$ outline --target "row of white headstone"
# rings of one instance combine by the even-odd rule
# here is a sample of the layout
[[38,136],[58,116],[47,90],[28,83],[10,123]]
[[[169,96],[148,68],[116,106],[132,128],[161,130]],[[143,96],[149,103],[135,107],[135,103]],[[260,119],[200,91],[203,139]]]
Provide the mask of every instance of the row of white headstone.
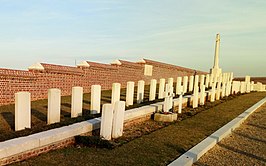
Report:
[[[219,77],[215,77],[212,75],[203,75],[189,76],[190,80],[188,85],[188,76],[184,76],[182,81],[182,77],[177,77],[177,81],[175,90],[175,94],[181,95],[182,100],[182,95],[188,91],[193,91],[193,98],[197,98],[198,94],[200,97],[200,105],[204,104],[205,96],[205,88],[212,87],[211,96],[211,102],[215,101],[215,93],[216,95],[216,99],[229,95],[231,91],[231,86],[233,77],[233,73],[225,73]],[[20,130],[31,127],[31,107],[30,92],[19,92],[15,94],[15,131]],[[61,93],[60,89],[48,89],[48,108],[47,123],[50,124],[60,122]],[[169,105],[164,108],[165,111],[169,111],[172,107],[172,99],[174,94],[174,90],[173,86],[174,80],[173,78],[168,78],[167,85],[165,79],[160,79],[158,99],[163,99],[168,100]],[[72,87],[71,117],[73,118],[82,115],[83,97],[83,87]],[[94,115],[94,113],[100,113],[101,95],[101,85],[91,85],[91,107],[90,109]],[[135,83],[130,81],[131,82],[127,82],[126,95],[126,100],[125,105],[128,106],[133,105],[134,99],[134,91]],[[120,101],[120,95],[121,83],[113,83],[112,88],[112,93],[111,104],[114,105],[118,101]],[[143,80],[139,80],[137,87],[137,103],[143,102],[144,98],[144,93],[145,83]],[[152,101],[156,99],[156,92],[157,80],[152,78],[150,85],[149,101]],[[232,87],[233,93],[242,92],[240,93],[249,92],[243,89],[244,83],[242,85],[234,81]],[[253,81],[250,85],[251,92],[253,89],[256,90],[265,89],[265,85],[259,83],[255,86]],[[249,81],[245,81],[245,87],[249,87],[250,77]],[[195,103],[193,105],[194,109],[198,105],[197,100],[194,100]],[[189,86],[189,89],[186,88]]]

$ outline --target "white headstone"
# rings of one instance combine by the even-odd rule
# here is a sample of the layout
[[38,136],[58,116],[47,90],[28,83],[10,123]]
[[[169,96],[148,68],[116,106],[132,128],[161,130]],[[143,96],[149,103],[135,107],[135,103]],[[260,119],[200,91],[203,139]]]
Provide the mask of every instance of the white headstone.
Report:
[[245,76],[245,81],[246,83],[250,82],[250,76]]
[[92,115],[93,114],[100,113],[101,97],[101,86],[99,85],[92,85],[91,88],[91,103],[90,107]]
[[141,81],[138,81],[137,94],[137,102],[138,104],[142,102],[143,102],[144,98],[144,92],[145,82],[143,80],[139,80]]
[[178,77],[177,79],[176,88],[176,94],[180,94],[179,95],[181,94],[183,90],[181,85],[182,81],[182,77]]
[[222,76],[221,74],[218,79],[217,89],[216,94],[216,100],[220,100],[221,90]]
[[123,134],[124,117],[125,109],[125,102],[123,101],[119,101],[115,103],[113,118],[113,123],[112,134],[112,138],[117,138],[122,136]]
[[246,83],[242,81],[240,87],[240,93],[245,93],[246,91]]
[[193,99],[193,108],[199,107],[198,106],[198,102],[199,98],[198,94],[199,96],[199,89],[197,84],[195,87],[194,85]]
[[200,105],[204,105],[205,103],[205,85],[203,85],[201,86],[200,99]]
[[160,78],[159,88],[159,92],[158,97],[159,99],[163,99],[164,97],[165,81],[165,80],[163,77],[161,80]]
[[210,78],[209,83],[211,87],[214,79],[213,77],[213,74],[210,74]]
[[54,89],[49,89],[48,92],[48,108],[47,123],[50,124],[56,123],[60,122],[60,116],[61,100],[61,90],[59,89],[52,88]]
[[107,140],[111,140],[112,133],[113,117],[113,105],[111,104],[104,104],[102,110],[101,122],[100,135],[103,139]]
[[254,81],[251,81],[251,85],[250,90],[253,91],[254,91]]
[[204,83],[205,80],[205,75],[201,75],[200,78],[200,87],[201,89],[202,85],[206,85],[204,84],[205,82]]
[[198,91],[199,90],[198,85],[199,87],[199,75],[196,75],[194,79],[194,87],[198,86],[197,87]]
[[121,84],[119,83],[113,83],[112,86],[112,96],[111,103],[113,104],[113,108],[115,104],[117,101],[120,101],[120,92]]
[[169,112],[170,108],[171,110],[173,106],[173,99],[174,95],[173,91],[173,87],[169,86],[171,85],[166,84],[165,93],[164,107],[163,111],[164,109],[164,112]]
[[211,96],[211,97],[210,101],[213,102],[215,101],[215,97],[216,91],[215,83],[212,83]]
[[188,76],[184,76],[183,83],[183,93],[187,93],[188,80]]
[[206,76],[206,82],[205,85],[207,89],[209,86],[210,79],[210,75],[208,73]]
[[150,101],[152,101],[156,99],[156,86],[157,82],[156,79],[152,79],[150,85],[149,102]]
[[72,94],[71,115],[72,118],[80,116],[82,116],[83,99],[83,88],[81,87],[73,87],[72,90]]
[[126,96],[126,106],[128,106],[133,105],[134,97],[134,82],[130,82],[132,81],[128,82],[127,81]]
[[229,96],[231,93],[231,82],[227,82],[226,87],[226,96]]
[[179,96],[179,102],[178,113],[181,114],[182,112],[182,108],[183,102],[182,101],[183,95],[181,93]]
[[245,85],[247,85],[246,90],[247,93],[250,93],[251,89],[251,85],[250,82],[246,82],[248,83]]
[[194,76],[190,76],[189,79],[189,92],[192,92],[193,91],[194,81]]
[[15,93],[15,131],[23,130],[23,129],[27,128],[31,128],[31,96],[29,92],[17,92],[19,93]]
[[226,83],[224,82],[223,81],[222,86],[221,98],[225,97],[226,87]]
[[173,87],[173,78],[168,78],[168,82],[167,82],[170,87]]

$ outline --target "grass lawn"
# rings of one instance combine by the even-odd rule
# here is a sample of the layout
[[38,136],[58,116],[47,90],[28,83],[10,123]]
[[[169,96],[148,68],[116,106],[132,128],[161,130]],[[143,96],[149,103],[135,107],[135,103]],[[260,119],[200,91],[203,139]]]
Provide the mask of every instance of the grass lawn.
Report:
[[30,159],[13,165],[94,165],[151,165],[166,165],[188,150],[195,145],[247,109],[266,96],[266,92],[255,92],[249,94],[241,95],[220,101],[216,101],[217,105],[213,107],[200,112],[191,117],[185,119],[171,124],[163,128],[137,138],[113,149],[82,147],[75,145],[62,149],[53,151]]

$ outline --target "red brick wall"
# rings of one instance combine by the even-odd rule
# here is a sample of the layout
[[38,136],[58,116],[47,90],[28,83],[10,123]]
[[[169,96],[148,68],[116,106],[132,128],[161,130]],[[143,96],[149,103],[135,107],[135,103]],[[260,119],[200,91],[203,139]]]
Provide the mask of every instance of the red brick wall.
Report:
[[[81,86],[84,88],[84,92],[90,92],[91,85],[100,84],[103,90],[111,89],[112,83],[116,82],[121,83],[122,87],[125,87],[127,81],[132,81],[136,82],[139,80],[145,80],[146,85],[150,83],[150,79],[168,78],[173,77],[175,82],[177,76],[194,75],[194,70],[190,69],[154,61],[145,59],[146,63],[134,63],[120,60],[121,65],[115,65],[103,64],[92,62],[87,62],[91,67],[75,67],[47,64],[41,63],[45,70],[31,70],[27,71],[4,69],[0,69],[0,105],[10,104],[14,103],[14,93],[22,91],[27,91],[31,93],[32,100],[42,99],[47,98],[47,91],[51,88],[60,88],[63,96],[71,95],[71,88],[74,86]],[[153,76],[144,76],[144,65],[146,64],[153,65]],[[198,74],[205,74],[205,72],[197,71]]]

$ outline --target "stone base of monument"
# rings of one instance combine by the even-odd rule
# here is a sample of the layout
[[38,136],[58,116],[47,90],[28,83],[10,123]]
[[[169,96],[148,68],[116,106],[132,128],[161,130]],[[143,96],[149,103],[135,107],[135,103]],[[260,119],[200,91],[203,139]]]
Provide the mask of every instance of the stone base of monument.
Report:
[[166,113],[168,114],[164,113],[155,113],[154,118],[155,121],[168,122],[172,122],[177,120],[177,113]]

